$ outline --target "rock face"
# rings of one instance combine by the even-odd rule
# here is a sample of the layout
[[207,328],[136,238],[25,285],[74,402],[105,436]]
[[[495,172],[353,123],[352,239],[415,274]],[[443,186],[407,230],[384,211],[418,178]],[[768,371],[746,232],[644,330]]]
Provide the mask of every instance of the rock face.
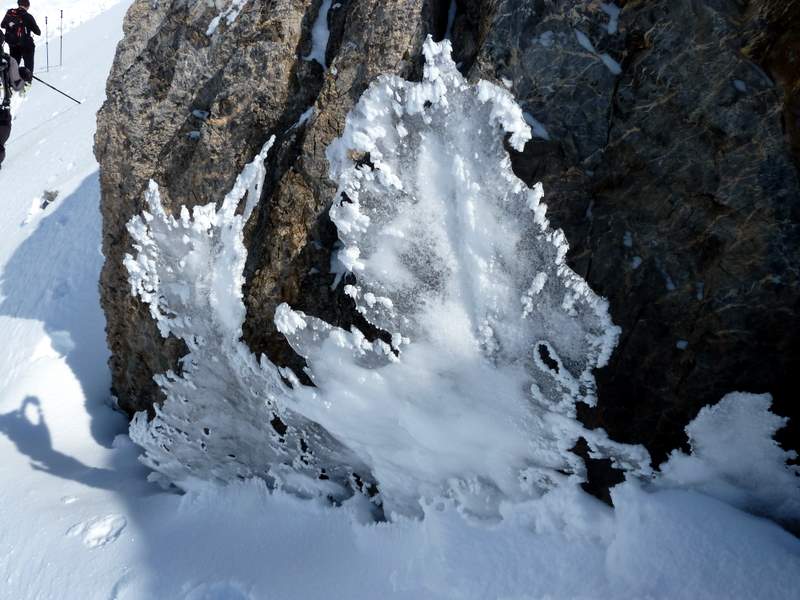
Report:
[[465,74],[506,84],[523,105],[538,136],[512,157],[516,173],[527,182],[543,181],[552,224],[563,228],[572,247],[570,263],[598,293],[609,298],[615,322],[624,330],[610,366],[598,372],[599,406],[579,415],[586,424],[604,428],[618,441],[645,444],[657,464],[686,440],[683,429],[701,408],[733,390],[773,393],[776,412],[794,417],[794,429],[781,432],[783,445],[798,448],[800,416],[790,390],[790,375],[800,371],[800,229],[800,84],[799,2],[780,0],[630,0],[613,5],[594,0],[456,0],[456,19],[447,27],[448,2],[440,0],[345,0],[330,7],[326,68],[310,59],[313,24],[328,6],[317,0],[248,0],[234,21],[224,19],[212,35],[208,24],[229,2],[135,0],[108,84],[108,100],[99,115],[95,150],[102,169],[105,265],[100,283],[107,320],[114,390],[121,407],[130,412],[150,408],[161,399],[151,376],[178,367],[184,348],[177,341],[161,339],[147,312],[131,295],[122,259],[131,246],[124,224],[143,209],[143,192],[150,178],[159,182],[165,206],[173,210],[221,199],[240,170],[272,133],[278,137],[260,205],[249,223],[245,340],[255,353],[266,353],[277,365],[302,366],[272,323],[275,307],[282,302],[342,327],[356,320],[350,301],[332,284],[330,258],[336,235],[326,216],[334,190],[327,178],[326,146],[342,132],[345,116],[369,83],[382,72],[418,78],[422,40],[451,33],[456,57]]

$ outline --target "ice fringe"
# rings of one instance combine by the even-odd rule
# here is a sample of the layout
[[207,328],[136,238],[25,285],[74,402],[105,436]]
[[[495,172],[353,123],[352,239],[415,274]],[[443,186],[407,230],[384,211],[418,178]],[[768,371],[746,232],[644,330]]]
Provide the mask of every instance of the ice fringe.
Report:
[[[216,203],[195,207],[191,213],[182,207],[179,219],[168,215],[162,206],[158,186],[152,181],[145,197],[149,210],[127,224],[137,254],[124,259],[133,292],[146,303],[164,338],[172,334],[186,343],[190,353],[182,359],[180,375],[171,372],[155,377],[167,399],[150,422],[144,412],[136,415],[130,427],[131,438],[146,450],[142,461],[155,471],[153,479],[190,490],[198,480],[227,481],[257,477],[301,495],[327,494],[337,498],[348,493],[341,485],[319,479],[321,459],[331,471],[331,479],[346,482],[355,468],[364,468],[322,429],[285,409],[292,400],[277,368],[265,359],[258,360],[240,340],[246,311],[242,301],[243,270],[246,254],[241,231],[259,199],[265,174],[264,162],[274,137],[244,170],[218,210]],[[270,426],[277,419],[287,428]],[[236,212],[243,199],[245,203],[242,213]]]
[[[375,478],[386,513],[421,514],[420,501],[447,496],[473,515],[496,516],[502,503],[535,497],[561,484],[574,485],[584,479],[583,462],[569,450],[581,436],[587,440],[594,457],[610,457],[620,467],[647,473],[649,458],[643,448],[612,443],[602,431],[588,431],[575,420],[575,402],[595,403],[594,369],[605,365],[619,336],[605,303],[564,263],[568,246],[562,231],[550,229],[539,183],[531,190],[514,176],[503,140],[520,150],[531,135],[520,108],[508,92],[487,82],[467,84],[450,58],[450,43],[426,41],[424,81],[415,84],[389,75],[377,79],[348,117],[343,136],[328,149],[332,177],[340,186],[331,212],[342,246],[338,260],[356,277],[346,288],[364,317],[386,335],[369,341],[360,330],[344,331],[284,305],[276,312],[276,325],[307,362],[315,388],[303,386],[292,373],[255,358],[240,340],[245,311],[242,303],[243,227],[258,199],[268,145],[241,176],[218,210],[214,203],[171,217],[162,209],[155,184],[146,194],[150,211],[128,225],[138,254],[127,258],[133,291],[147,303],[163,334],[184,338],[190,351],[180,375],[169,373],[157,379],[167,398],[152,422],[138,414],[130,432],[145,449],[145,463],[185,489],[196,479],[230,480],[256,476],[300,494],[346,495],[352,483]],[[274,414],[289,426],[283,436],[268,425]],[[235,209],[247,195],[243,215]]]

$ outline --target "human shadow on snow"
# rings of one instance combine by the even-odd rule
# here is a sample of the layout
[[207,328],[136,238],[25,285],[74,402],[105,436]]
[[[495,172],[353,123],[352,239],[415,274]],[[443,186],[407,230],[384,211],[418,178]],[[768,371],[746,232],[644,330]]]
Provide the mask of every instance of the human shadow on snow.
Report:
[[108,353],[104,332],[105,322],[99,303],[98,279],[103,260],[101,252],[101,216],[99,210],[100,191],[98,173],[94,172],[84,180],[73,193],[49,207],[32,232],[16,250],[0,276],[0,314],[14,318],[35,320],[42,323],[56,354],[62,355],[82,387],[86,410],[91,420],[90,431],[96,442],[109,449],[115,436],[126,431],[126,419],[111,414],[108,406],[110,382],[107,365]]
[[112,470],[87,466],[76,459],[54,449],[50,432],[38,397],[27,396],[18,409],[4,414],[0,414],[0,432],[16,445],[18,451],[30,458],[32,468],[61,478],[75,481],[91,487],[109,490],[118,489],[119,475]]

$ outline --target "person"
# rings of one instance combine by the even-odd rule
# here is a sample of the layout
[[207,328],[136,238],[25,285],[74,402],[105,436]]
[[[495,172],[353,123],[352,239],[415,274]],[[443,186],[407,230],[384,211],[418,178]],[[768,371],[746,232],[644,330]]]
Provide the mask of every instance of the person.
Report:
[[32,15],[28,12],[30,7],[30,0],[18,0],[18,8],[8,10],[0,25],[5,31],[6,41],[9,46],[11,55],[19,65],[24,65],[32,74],[34,71],[35,44],[31,34],[41,36],[41,31]]
[[10,106],[12,92],[24,90],[24,85],[32,80],[32,74],[29,69],[19,66],[17,61],[11,56],[3,52],[4,34],[0,30],[0,74],[2,97],[0,104],[0,169],[6,156],[5,145],[10,136],[12,119]]

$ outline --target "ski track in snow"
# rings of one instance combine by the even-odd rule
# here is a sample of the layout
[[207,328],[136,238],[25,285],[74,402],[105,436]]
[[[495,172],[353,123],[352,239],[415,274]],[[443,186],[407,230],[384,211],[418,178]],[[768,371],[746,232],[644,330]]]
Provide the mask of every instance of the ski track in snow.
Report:
[[[429,507],[424,521],[402,520],[392,524],[360,524],[358,507],[334,508],[267,490],[261,481],[242,482],[223,488],[204,486],[184,496],[160,492],[146,482],[147,472],[136,460],[140,451],[127,439],[125,420],[108,407],[109,373],[96,281],[102,263],[97,166],[91,151],[95,114],[103,99],[105,81],[129,0],[79,4],[83,23],[65,35],[65,66],[47,75],[48,81],[87,101],[80,108],[39,85],[15,109],[14,129],[0,177],[0,331],[5,342],[0,348],[0,598],[11,600],[63,599],[68,600],[241,600],[361,598],[449,599],[534,598],[772,598],[784,600],[800,589],[800,542],[775,525],[700,494],[674,490],[646,493],[629,483],[614,490],[616,513],[583,494],[568,489],[516,508],[492,526],[465,520],[456,511]],[[61,8],[77,12],[77,4],[68,0],[40,0],[32,6],[36,17]],[[44,209],[32,209],[46,190],[59,190],[59,196]]]

